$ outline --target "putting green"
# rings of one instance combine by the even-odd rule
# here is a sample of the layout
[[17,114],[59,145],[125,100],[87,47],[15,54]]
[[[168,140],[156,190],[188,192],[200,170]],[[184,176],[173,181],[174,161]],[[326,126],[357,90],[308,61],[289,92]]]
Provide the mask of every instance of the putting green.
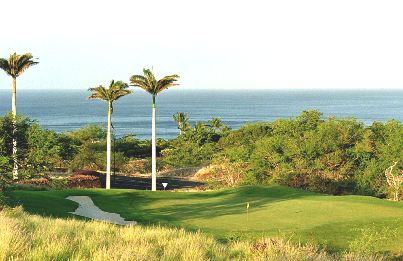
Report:
[[[78,196],[83,195],[90,196],[96,205],[104,211],[118,213],[123,217],[129,220],[135,220],[144,225],[159,224],[163,225],[184,227],[188,229],[199,229],[223,239],[234,238],[258,238],[264,236],[278,236],[290,238],[295,241],[312,242],[324,245],[330,249],[336,251],[348,249],[350,242],[364,236],[369,233],[378,236],[386,231],[394,237],[383,240],[377,240],[375,248],[379,251],[391,251],[400,254],[403,244],[403,203],[390,201],[364,196],[332,196],[308,192],[301,190],[278,186],[247,186],[238,188],[209,192],[157,192],[133,190],[111,190],[107,191],[102,189],[80,190],[45,191],[15,191],[8,193],[13,203],[23,205],[26,211],[41,215],[61,217],[73,217],[68,212],[74,211],[78,204],[65,199],[68,196]],[[249,201],[250,206],[248,216],[246,210],[246,206]]]

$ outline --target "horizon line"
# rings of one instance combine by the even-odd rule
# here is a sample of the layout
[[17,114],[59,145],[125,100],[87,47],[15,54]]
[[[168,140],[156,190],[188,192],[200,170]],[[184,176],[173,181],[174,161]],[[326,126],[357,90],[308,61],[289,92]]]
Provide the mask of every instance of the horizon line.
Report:
[[[388,87],[366,88],[361,87],[351,88],[352,87],[328,88],[324,87],[322,88],[250,88],[246,89],[238,88],[173,88],[168,90],[181,91],[226,91],[230,90],[235,91],[302,91],[307,90],[311,91],[315,90],[322,91],[346,91],[350,90],[355,91],[384,91],[388,90],[399,91],[403,91],[403,87]],[[42,90],[51,91],[56,91],[60,90],[65,91],[88,91],[88,89],[82,88],[19,88],[19,90],[29,90],[38,91]],[[0,88],[0,91],[5,90],[11,90],[11,88]],[[138,89],[140,88],[133,87],[132,88]]]

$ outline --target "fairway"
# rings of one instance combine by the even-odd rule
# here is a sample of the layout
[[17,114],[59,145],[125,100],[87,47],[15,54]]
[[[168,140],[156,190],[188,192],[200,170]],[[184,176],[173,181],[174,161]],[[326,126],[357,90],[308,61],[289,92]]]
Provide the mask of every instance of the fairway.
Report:
[[[294,241],[318,243],[334,251],[340,251],[348,249],[350,242],[363,236],[363,229],[375,233],[389,229],[396,235],[392,238],[383,240],[376,247],[378,251],[389,251],[400,254],[403,244],[403,203],[398,203],[366,196],[331,196],[278,186],[247,186],[238,188],[209,192],[156,192],[132,190],[113,190],[107,191],[102,189],[45,191],[13,191],[9,193],[10,199],[14,205],[22,205],[27,212],[48,216],[61,217],[77,217],[67,213],[74,211],[78,205],[64,197],[84,195],[90,196],[96,205],[104,211],[118,213],[127,220],[135,220],[143,225],[159,224],[169,226],[183,227],[192,230],[199,230],[212,234],[222,240],[232,239],[257,238],[264,236],[277,236],[290,238]],[[246,206],[249,201],[250,206],[248,218],[246,212]]]

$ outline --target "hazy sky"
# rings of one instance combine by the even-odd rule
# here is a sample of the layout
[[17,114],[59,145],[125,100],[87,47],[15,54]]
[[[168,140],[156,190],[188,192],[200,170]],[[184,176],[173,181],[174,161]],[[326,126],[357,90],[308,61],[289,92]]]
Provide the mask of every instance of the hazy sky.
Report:
[[[403,89],[403,0],[340,0],[336,1],[318,0],[236,1],[214,0],[193,1],[189,0],[97,1],[79,0],[19,0],[15,1],[2,1],[0,5],[2,21],[0,28],[0,57],[8,57],[10,53],[32,52],[34,56],[39,58],[40,64],[31,68],[18,79],[18,88],[67,88],[84,89],[100,84],[107,84],[111,79],[128,81],[130,75],[141,73],[142,68],[152,66],[157,77],[175,73],[181,76],[181,89],[214,88],[240,89],[307,88],[396,88]],[[0,71],[0,88],[11,88],[11,79]]]

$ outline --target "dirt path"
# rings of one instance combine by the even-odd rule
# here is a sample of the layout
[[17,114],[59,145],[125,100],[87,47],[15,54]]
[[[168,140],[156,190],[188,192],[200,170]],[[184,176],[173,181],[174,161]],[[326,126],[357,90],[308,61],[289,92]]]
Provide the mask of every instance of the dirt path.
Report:
[[90,197],[86,196],[70,196],[65,199],[67,199],[76,202],[80,205],[75,211],[70,213],[100,221],[116,224],[123,225],[134,225],[138,223],[135,221],[125,221],[125,219],[120,216],[120,214],[115,213],[111,213],[103,211],[96,206],[93,202]]

